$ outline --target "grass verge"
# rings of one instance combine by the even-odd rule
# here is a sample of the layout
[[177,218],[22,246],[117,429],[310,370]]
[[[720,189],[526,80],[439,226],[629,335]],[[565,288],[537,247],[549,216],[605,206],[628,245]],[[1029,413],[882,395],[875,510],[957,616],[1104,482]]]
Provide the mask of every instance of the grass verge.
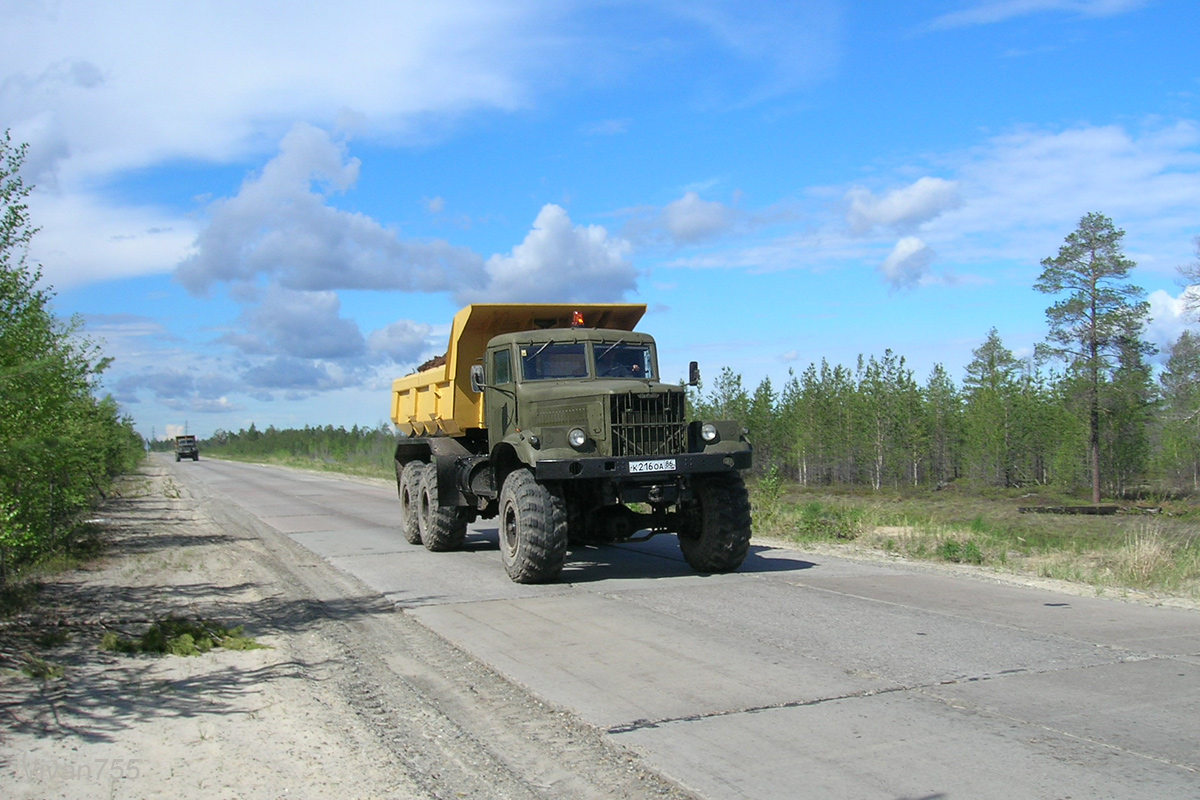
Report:
[[215,459],[274,465],[309,470],[374,478],[395,479],[395,472],[390,460],[383,464],[365,460],[356,460],[352,462],[339,461],[280,453],[251,456],[215,451],[209,457]]
[[903,494],[820,491],[787,485],[773,477],[755,481],[751,490],[756,533],[799,543],[851,541],[864,547],[916,559],[988,566],[1014,573],[1079,582],[1104,590],[1132,589],[1200,599],[1200,508],[1177,501],[1152,509],[1129,505],[1108,517],[1019,513],[1019,506],[1072,504],[1070,499],[1022,492],[969,495],[951,491]]

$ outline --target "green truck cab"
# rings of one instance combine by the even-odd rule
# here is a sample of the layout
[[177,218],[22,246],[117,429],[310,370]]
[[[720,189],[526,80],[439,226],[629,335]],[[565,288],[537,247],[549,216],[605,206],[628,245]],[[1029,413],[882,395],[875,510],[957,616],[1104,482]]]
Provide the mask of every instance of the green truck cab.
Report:
[[177,463],[186,457],[194,461],[199,461],[199,455],[198,444],[195,435],[179,435],[175,437],[175,459]]
[[[555,580],[564,566],[568,543],[610,543],[675,532],[686,561],[700,573],[737,570],[747,554],[751,530],[750,507],[741,471],[751,466],[752,449],[739,422],[686,419],[685,386],[661,382],[654,338],[632,330],[646,308],[639,305],[475,305],[456,315],[447,357],[427,369],[393,383],[392,419],[405,435],[398,440],[395,459],[405,536],[436,551],[460,548],[470,520],[499,517],[500,547],[506,570],[514,582],[535,583]],[[698,370],[693,362],[689,382],[698,381]]]

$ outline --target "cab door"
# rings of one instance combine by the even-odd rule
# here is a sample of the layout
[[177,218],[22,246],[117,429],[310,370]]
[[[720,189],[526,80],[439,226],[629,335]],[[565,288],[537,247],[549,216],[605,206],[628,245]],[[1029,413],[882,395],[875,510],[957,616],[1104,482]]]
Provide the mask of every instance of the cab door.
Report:
[[490,385],[485,391],[485,420],[488,430],[489,448],[494,447],[516,428],[515,385],[511,346],[488,350],[485,367],[486,383]]

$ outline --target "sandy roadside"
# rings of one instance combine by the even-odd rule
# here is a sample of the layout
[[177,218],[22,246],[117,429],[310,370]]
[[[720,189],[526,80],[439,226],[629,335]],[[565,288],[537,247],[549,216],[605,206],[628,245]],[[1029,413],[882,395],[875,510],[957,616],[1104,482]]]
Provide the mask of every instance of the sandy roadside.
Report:
[[[583,797],[684,798],[690,796],[643,768],[635,758],[561,711],[545,706],[434,636],[284,537],[258,529],[216,499],[192,496],[167,462],[152,460],[98,516],[109,544],[104,557],[87,569],[54,577],[30,612],[0,625],[0,791],[5,798],[264,798]],[[115,654],[99,649],[106,630],[137,637],[155,620],[172,614],[241,626],[269,649],[212,652],[194,657]],[[16,670],[30,653],[63,668],[63,677],[39,682]]]

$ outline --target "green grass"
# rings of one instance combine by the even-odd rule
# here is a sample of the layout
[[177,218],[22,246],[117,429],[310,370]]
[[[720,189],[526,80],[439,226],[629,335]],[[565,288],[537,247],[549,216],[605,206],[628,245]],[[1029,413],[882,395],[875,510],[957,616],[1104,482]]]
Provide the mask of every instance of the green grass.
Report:
[[245,635],[241,626],[231,628],[206,620],[189,620],[171,616],[154,622],[138,639],[126,639],[111,631],[105,634],[101,642],[101,649],[126,654],[148,653],[184,656],[202,655],[218,647],[230,650],[242,650],[263,649],[268,647]]
[[395,472],[389,455],[387,463],[379,463],[370,460],[358,459],[351,461],[338,461],[300,456],[284,453],[277,453],[261,455],[242,455],[219,451],[211,453],[210,458],[254,463],[263,463],[316,471],[395,480]]
[[1019,513],[1018,506],[1071,505],[1079,501],[1049,493],[995,492],[979,495],[953,491],[868,492],[806,489],[769,477],[751,485],[755,533],[800,543],[852,541],[859,545],[910,558],[989,566],[1009,571],[1085,583],[1101,589],[1137,589],[1200,598],[1200,506],[1178,501],[1164,503],[1155,515],[1131,505],[1118,515],[1106,517]]
[[60,665],[54,664],[38,657],[31,655],[26,655],[20,668],[21,672],[31,679],[39,680],[44,683],[51,680],[61,679],[64,675],[64,668]]

